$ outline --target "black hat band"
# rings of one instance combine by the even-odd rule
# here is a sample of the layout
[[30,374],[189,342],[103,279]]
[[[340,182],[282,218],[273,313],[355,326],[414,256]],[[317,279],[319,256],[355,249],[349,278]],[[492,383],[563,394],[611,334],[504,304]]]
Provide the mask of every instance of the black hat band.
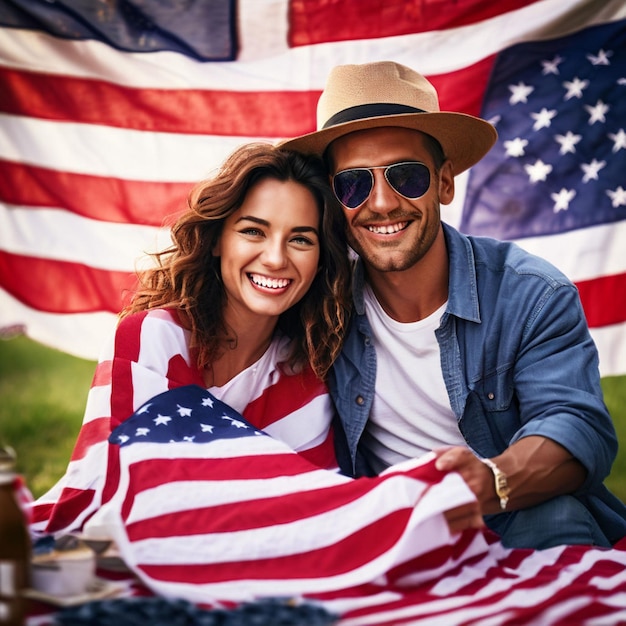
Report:
[[324,125],[323,129],[340,124],[361,119],[411,113],[427,113],[424,110],[406,105],[387,103],[374,103],[372,104],[358,105],[342,110],[330,117]]

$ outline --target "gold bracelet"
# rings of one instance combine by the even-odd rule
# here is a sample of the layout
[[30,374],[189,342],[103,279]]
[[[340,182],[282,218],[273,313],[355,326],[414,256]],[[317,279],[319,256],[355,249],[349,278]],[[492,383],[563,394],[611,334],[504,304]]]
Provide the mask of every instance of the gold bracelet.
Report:
[[500,507],[502,511],[505,511],[508,503],[510,490],[506,476],[497,466],[494,462],[487,458],[479,458],[485,465],[491,469],[494,475],[495,483],[495,491],[500,500]]

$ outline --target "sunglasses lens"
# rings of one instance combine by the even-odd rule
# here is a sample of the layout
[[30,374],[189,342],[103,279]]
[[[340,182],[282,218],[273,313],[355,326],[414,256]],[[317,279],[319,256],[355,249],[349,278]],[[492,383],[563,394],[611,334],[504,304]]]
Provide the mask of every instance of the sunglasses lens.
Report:
[[333,177],[333,188],[336,196],[341,203],[348,209],[353,209],[357,207],[365,201],[371,192],[373,185],[373,177],[370,171],[366,169],[354,169],[341,171]]
[[426,193],[430,185],[430,172],[427,166],[421,163],[413,162],[395,164],[387,168],[385,174],[388,182],[398,193],[407,198],[414,199],[421,197]]

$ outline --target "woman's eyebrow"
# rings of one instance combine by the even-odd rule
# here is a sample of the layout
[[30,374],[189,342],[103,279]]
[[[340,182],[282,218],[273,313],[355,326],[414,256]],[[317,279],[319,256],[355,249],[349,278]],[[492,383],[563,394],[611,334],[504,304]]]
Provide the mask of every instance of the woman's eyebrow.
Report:
[[240,216],[236,221],[236,223],[238,223],[245,220],[254,222],[255,223],[266,226],[270,226],[270,222],[266,220],[252,216]]
[[[253,216],[241,216],[236,220],[236,224],[242,221],[250,221],[254,223],[268,227],[272,225],[269,221]],[[292,229],[292,232],[304,233],[305,232],[312,232],[319,236],[318,229],[314,227],[310,226],[297,226]]]
[[293,227],[292,232],[312,232],[318,235],[318,231],[317,228],[310,226],[301,226],[297,227]]

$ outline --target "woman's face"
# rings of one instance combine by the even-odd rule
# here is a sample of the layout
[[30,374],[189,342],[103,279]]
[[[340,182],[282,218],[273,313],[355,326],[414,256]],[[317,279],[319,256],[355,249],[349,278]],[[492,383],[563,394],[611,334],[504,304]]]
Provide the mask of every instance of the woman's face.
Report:
[[250,189],[241,207],[225,221],[222,234],[214,250],[214,255],[221,257],[221,273],[227,298],[226,313],[232,321],[234,314],[244,320],[251,314],[267,317],[277,317],[300,300],[309,289],[317,272],[320,254],[319,235],[320,212],[313,195],[305,186],[292,181],[279,181],[271,178],[260,181]]

